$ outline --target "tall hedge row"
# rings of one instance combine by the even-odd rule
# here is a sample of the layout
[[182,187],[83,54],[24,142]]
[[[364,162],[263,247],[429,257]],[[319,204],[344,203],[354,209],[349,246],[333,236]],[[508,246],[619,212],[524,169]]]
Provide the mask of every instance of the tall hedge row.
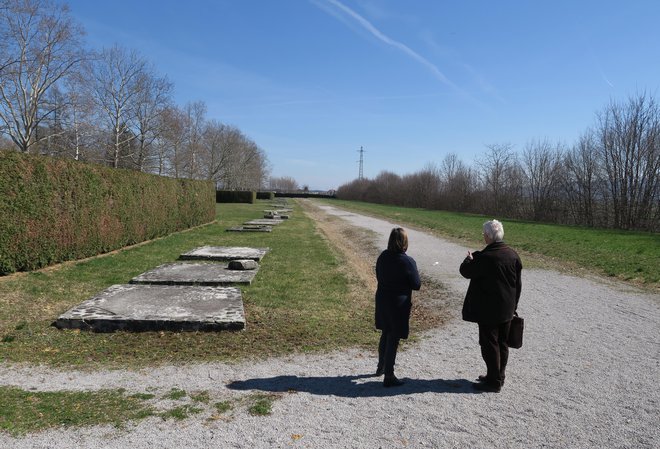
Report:
[[252,204],[256,202],[257,194],[255,191],[240,191],[218,190],[216,193],[216,203],[247,203]]
[[212,182],[166,178],[127,170],[120,170],[68,160],[22,154],[14,151],[0,151],[0,274],[34,269],[62,261],[87,257],[119,248],[215,220],[215,190]]
[[273,191],[257,191],[256,194],[256,199],[261,200],[273,200],[275,197],[275,192]]

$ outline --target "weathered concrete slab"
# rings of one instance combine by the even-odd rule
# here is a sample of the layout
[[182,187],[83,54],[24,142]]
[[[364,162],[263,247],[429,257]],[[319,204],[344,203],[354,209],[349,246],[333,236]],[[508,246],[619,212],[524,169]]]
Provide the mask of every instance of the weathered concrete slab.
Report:
[[226,261],[240,259],[250,259],[258,261],[266,254],[269,248],[234,247],[224,247],[204,246],[192,250],[181,255],[178,259],[185,260],[199,260]]
[[111,286],[106,290],[64,313],[54,323],[59,329],[70,328],[91,330],[96,332],[133,331],[205,331],[238,330],[245,328],[245,318],[241,293],[239,289],[234,287],[178,286],[125,284]]
[[275,225],[280,224],[284,221],[280,219],[256,219],[245,222],[244,225]]
[[239,260],[235,260],[229,261],[228,266],[228,270],[247,270],[252,271],[257,270],[259,266],[257,262],[253,260],[249,259],[243,259]]
[[276,216],[284,214],[290,214],[294,211],[293,210],[289,208],[286,208],[282,209],[277,209],[263,210],[263,214],[266,216]]
[[170,263],[161,265],[130,280],[130,284],[189,285],[217,286],[236,283],[241,284],[251,284],[258,270],[258,265],[254,260],[249,259],[255,266],[249,271],[230,269],[228,263]]
[[226,231],[231,232],[272,232],[272,227],[264,225],[242,225],[244,226],[239,226],[227,228]]

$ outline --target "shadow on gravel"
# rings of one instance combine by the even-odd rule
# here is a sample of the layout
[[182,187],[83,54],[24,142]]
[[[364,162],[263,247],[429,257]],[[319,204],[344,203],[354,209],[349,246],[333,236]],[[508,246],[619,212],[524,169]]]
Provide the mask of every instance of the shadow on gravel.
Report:
[[[306,392],[318,395],[330,395],[353,398],[366,397],[382,397],[420,393],[444,393],[479,394],[480,392],[473,389],[472,382],[465,379],[455,379],[451,380],[437,379],[432,380],[422,379],[400,378],[405,382],[402,386],[390,388],[383,388],[383,378],[370,375],[363,375],[324,377],[302,377],[290,375],[292,376],[278,376],[267,378],[258,378],[232,382],[227,385],[228,389],[239,390],[258,390],[270,392]],[[373,381],[360,381],[369,378]]]

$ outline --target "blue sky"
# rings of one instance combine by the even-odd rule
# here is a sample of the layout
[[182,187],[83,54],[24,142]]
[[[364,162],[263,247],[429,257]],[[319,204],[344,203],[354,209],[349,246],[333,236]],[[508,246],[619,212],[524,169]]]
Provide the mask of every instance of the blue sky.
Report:
[[612,100],[623,101],[643,91],[658,97],[660,81],[660,2],[655,0],[595,1],[465,0],[214,0],[105,1],[69,0],[72,15],[86,28],[88,46],[98,49],[116,44],[137,50],[174,83],[176,104],[202,100],[208,105],[208,118],[238,127],[267,153],[273,176],[290,176],[313,189],[332,189],[358,177],[360,147],[364,148],[364,177],[373,178],[385,169],[402,175],[419,171],[429,163],[439,164],[448,153],[456,153],[468,165],[485,153],[487,144],[511,143],[518,152],[533,138],[571,144],[596,121],[596,115]]

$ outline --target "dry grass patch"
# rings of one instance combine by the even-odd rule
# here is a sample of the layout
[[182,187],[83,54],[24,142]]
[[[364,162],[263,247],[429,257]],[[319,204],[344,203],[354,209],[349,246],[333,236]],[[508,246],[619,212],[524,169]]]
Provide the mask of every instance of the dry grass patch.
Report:
[[[375,271],[376,260],[382,249],[378,248],[373,244],[374,236],[373,231],[363,228],[352,226],[344,220],[337,216],[328,214],[309,201],[302,201],[301,205],[306,214],[315,221],[317,229],[328,242],[337,252],[340,259],[344,261],[342,268],[346,275],[356,281],[351,283],[350,295],[353,301],[358,302],[361,307],[374,307],[374,297],[377,286]],[[427,278],[423,278],[422,287],[419,292],[413,293],[413,307],[411,315],[411,326],[414,331],[422,331],[443,324],[449,320],[450,297],[441,285]]]

